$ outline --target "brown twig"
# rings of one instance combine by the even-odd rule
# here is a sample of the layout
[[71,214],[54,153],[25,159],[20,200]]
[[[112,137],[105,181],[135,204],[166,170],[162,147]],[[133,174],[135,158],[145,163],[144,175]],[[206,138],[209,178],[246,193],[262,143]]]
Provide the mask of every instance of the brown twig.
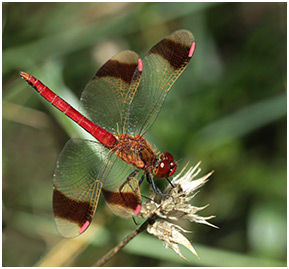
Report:
[[106,254],[92,266],[95,267],[99,267],[103,265],[117,253],[130,241],[136,236],[143,231],[146,230],[147,226],[155,220],[157,216],[156,214],[153,214],[151,217],[146,220],[143,224],[130,234],[115,247]]

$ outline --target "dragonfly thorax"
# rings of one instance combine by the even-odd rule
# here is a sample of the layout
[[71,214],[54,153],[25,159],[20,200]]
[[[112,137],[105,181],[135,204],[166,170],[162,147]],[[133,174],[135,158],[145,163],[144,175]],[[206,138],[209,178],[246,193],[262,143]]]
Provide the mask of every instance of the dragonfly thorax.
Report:
[[114,135],[118,139],[117,144],[113,150],[120,158],[126,162],[131,164],[136,167],[141,169],[146,170],[154,166],[157,160],[156,155],[154,151],[147,141],[140,136],[130,136],[126,134]]
[[156,154],[152,148],[147,141],[140,136],[130,136],[126,134],[122,134],[118,136],[115,136],[118,140],[116,147],[113,150],[120,158],[126,162],[131,164],[136,167],[145,170],[149,170],[153,172],[156,177],[161,178],[166,178],[174,174],[176,170],[177,166],[172,155],[167,152],[161,154],[159,158],[157,158]]

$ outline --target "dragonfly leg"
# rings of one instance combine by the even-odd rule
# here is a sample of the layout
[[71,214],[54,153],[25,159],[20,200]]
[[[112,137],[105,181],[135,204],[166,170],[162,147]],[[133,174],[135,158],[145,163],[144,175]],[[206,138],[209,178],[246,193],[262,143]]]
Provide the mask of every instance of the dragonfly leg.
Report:
[[131,185],[130,180],[134,178],[139,172],[140,171],[136,169],[136,170],[131,173],[119,188],[119,192],[124,202],[126,203],[126,199],[122,192],[122,190],[127,183],[131,189],[132,191],[133,189],[133,191],[137,196],[137,193],[139,186],[136,186],[135,188]]
[[167,178],[166,177],[167,180],[170,184],[172,188],[176,188],[175,187],[171,181]]
[[139,225],[139,223],[137,223],[134,216],[132,218],[135,225]]
[[147,173],[146,176],[147,180],[152,186],[153,190],[156,194],[165,195],[165,194],[161,192],[159,188],[156,187],[153,177],[151,173]]
[[[148,182],[152,184],[153,191],[157,194],[164,196],[171,197],[174,199],[173,196],[170,195],[166,193],[160,192],[162,191],[158,188],[156,186],[154,182],[153,175],[149,173],[147,173],[147,178]],[[175,186],[169,181],[173,187]]]
[[139,170],[135,169],[137,170],[135,170],[131,173],[120,187],[120,189],[119,187],[120,194],[122,190],[126,183],[127,184],[128,184],[131,189],[136,193],[136,189],[131,186],[130,181],[130,180],[136,176],[139,172]]
[[154,204],[157,209],[158,206],[156,202],[152,199],[142,194],[141,193],[141,197],[145,198],[145,199],[149,200],[154,203]]
[[145,173],[144,173],[139,181],[139,187],[143,181],[145,177]]

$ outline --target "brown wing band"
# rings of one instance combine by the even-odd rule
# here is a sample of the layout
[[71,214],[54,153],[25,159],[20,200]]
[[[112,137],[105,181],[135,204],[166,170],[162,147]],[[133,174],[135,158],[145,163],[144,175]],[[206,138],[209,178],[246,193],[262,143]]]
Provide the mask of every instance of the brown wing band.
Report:
[[161,56],[170,63],[171,66],[175,69],[179,69],[183,64],[188,62],[189,56],[190,47],[176,42],[172,40],[168,39],[164,39],[160,42],[162,42],[161,46],[158,44],[151,49],[150,52],[151,53],[159,54]]
[[136,195],[132,192],[114,192],[102,189],[102,192],[107,203],[115,205],[117,205],[135,210],[140,203],[141,205],[141,202],[137,195]]
[[60,191],[56,189],[54,189],[53,196],[53,201],[54,213],[55,217],[64,219],[78,224],[79,228],[80,226],[81,228],[86,221],[91,221],[91,215],[89,214],[93,209],[89,202],[79,201],[69,198],[66,196]]
[[130,84],[133,75],[137,67],[137,64],[133,64],[123,63],[117,60],[109,60],[109,61],[105,63],[103,67],[97,72],[94,78],[106,77],[106,76],[118,78],[122,79],[126,83]]

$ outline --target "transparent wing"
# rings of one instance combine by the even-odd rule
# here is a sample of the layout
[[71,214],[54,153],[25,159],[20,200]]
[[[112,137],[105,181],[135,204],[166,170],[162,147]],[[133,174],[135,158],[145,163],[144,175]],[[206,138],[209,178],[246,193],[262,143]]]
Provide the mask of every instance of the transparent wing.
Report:
[[[128,104],[128,120],[124,125],[128,134],[142,135],[151,127],[162,107],[168,92],[176,80],[184,70],[192,56],[195,46],[193,34],[186,30],[180,30],[171,34],[154,46],[142,60],[143,68],[140,82],[138,88],[134,87],[130,87],[126,101]],[[140,75],[138,69],[136,69],[133,80],[138,80]]]
[[[127,50],[118,54],[105,63],[99,70],[91,81],[87,85],[81,97],[82,108],[93,122],[104,128],[108,131],[114,133],[123,133],[123,127],[124,117],[127,116],[127,105],[125,101],[130,84],[136,68],[137,68],[138,56],[135,52]],[[137,88],[139,79],[135,79],[134,85],[135,83]]]
[[136,177],[131,180],[129,184],[125,184],[120,193],[120,188],[127,178],[135,169],[132,165],[130,165],[123,161],[112,152],[106,149],[101,145],[94,141],[79,139],[71,139],[65,145],[59,157],[53,180],[53,206],[55,221],[58,230],[61,235],[68,238],[76,237],[82,233],[87,229],[91,222],[97,207],[100,194],[102,190],[106,202],[115,214],[122,217],[129,217],[136,214],[136,209],[140,207],[141,201],[138,180]]
[[130,217],[137,214],[137,209],[140,209],[141,203],[141,198],[139,186],[139,183],[138,183],[143,172],[137,173],[127,182],[128,177],[136,170],[136,168],[120,159],[118,156],[114,155],[106,161],[109,163],[105,166],[109,168],[105,173],[102,192],[106,202],[114,214],[124,218]]
[[98,203],[99,197],[102,187],[102,183],[99,179],[98,176],[103,168],[105,157],[108,154],[99,150],[99,144],[93,141],[78,139],[71,139],[65,145],[59,157],[53,180],[53,203],[54,215],[57,228],[60,234],[65,237],[74,237],[84,232],[90,224]]

